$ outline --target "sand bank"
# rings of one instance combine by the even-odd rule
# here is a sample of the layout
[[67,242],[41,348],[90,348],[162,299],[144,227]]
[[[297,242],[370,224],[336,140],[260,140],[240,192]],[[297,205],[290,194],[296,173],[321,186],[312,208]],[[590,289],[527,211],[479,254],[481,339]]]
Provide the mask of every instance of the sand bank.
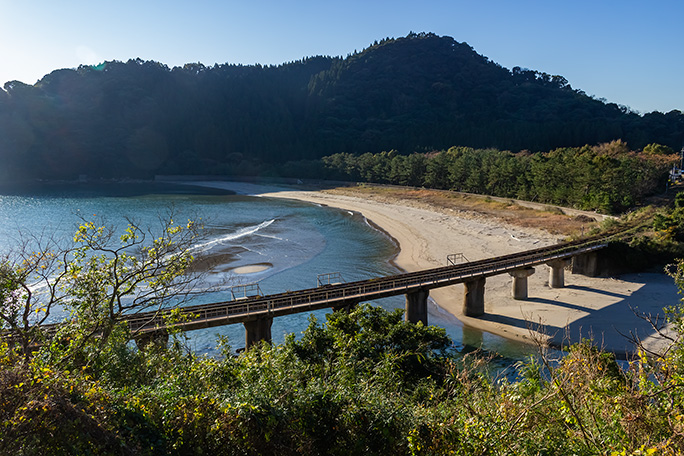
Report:
[[[463,285],[431,290],[431,296],[439,306],[454,315],[466,325],[509,338],[529,342],[539,337],[554,345],[578,341],[581,337],[594,339],[603,348],[621,355],[634,351],[628,336],[638,336],[650,349],[662,351],[667,345],[638,314],[664,315],[663,308],[678,302],[679,297],[672,279],[664,274],[630,274],[615,278],[593,278],[565,273],[565,289],[548,287],[549,268],[542,264],[528,280],[528,300],[513,300],[511,293],[511,277],[507,274],[487,278],[485,290],[485,316],[478,318],[465,317],[462,312]],[[205,182],[193,184],[225,188],[241,193],[278,198],[294,199],[359,212],[393,237],[401,247],[395,263],[408,272],[447,265],[448,254],[461,254],[470,261],[551,245],[559,241],[556,237],[542,230],[516,227],[471,213],[434,207],[412,201],[339,195],[318,191],[303,191],[244,183],[222,182]]]
[[251,274],[255,273],[262,272],[271,268],[273,266],[269,263],[259,263],[261,264],[256,264],[243,266],[232,269],[231,271],[236,274]]

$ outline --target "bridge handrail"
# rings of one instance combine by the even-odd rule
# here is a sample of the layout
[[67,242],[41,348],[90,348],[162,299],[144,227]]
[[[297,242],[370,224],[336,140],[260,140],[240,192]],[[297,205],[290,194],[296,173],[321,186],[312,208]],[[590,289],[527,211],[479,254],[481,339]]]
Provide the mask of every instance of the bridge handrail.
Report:
[[[319,302],[343,299],[351,299],[365,295],[384,291],[424,286],[428,283],[437,283],[452,280],[459,280],[465,277],[493,273],[566,257],[605,246],[606,242],[605,237],[595,237],[492,258],[466,263],[372,279],[276,294],[238,302],[230,301],[184,307],[180,309],[184,315],[199,314],[193,321],[261,311],[270,312],[275,310]],[[157,329],[163,326],[163,317],[157,312],[138,314],[127,319],[132,330],[148,330]]]

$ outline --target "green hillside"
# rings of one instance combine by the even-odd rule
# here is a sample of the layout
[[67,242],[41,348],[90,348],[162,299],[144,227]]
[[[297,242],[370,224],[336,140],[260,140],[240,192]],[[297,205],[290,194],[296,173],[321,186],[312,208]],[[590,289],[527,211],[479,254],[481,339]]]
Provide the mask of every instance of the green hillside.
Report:
[[656,142],[678,150],[684,140],[684,115],[679,111],[639,115],[626,108],[592,98],[570,86],[564,77],[516,67],[509,70],[476,53],[469,45],[431,34],[414,34],[398,39],[386,39],[346,58],[319,56],[275,66],[216,65],[210,68],[197,63],[171,69],[158,62],[135,60],[106,62],[98,66],[54,71],[32,86],[15,81],[6,83],[0,97],[0,178],[74,178],[82,173],[94,177],[149,177],[155,174],[251,174],[255,163],[279,163],[293,160],[312,159],[343,152],[356,154],[394,149],[403,154],[462,146],[533,152],[607,142],[621,138],[634,150]]

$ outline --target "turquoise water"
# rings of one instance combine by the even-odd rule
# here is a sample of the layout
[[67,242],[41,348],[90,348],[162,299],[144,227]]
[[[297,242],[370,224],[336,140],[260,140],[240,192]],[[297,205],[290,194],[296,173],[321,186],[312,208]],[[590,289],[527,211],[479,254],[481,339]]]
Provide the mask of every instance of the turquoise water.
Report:
[[[124,227],[128,216],[142,226],[153,226],[166,213],[173,210],[175,221],[201,220],[206,229],[206,237],[195,248],[220,260],[209,277],[209,284],[218,285],[218,290],[201,296],[201,301],[210,302],[230,299],[230,286],[257,283],[263,295],[316,286],[318,274],[339,273],[345,282],[400,273],[391,261],[396,253],[396,246],[392,239],[375,229],[359,214],[300,202],[231,194],[211,189],[182,186],[142,184],[110,185],[64,185],[29,187],[0,194],[0,251],[6,251],[22,237],[29,235],[50,236],[67,239],[72,236],[82,217]],[[428,322],[445,328],[454,341],[457,349],[467,349],[480,346],[512,358],[519,358],[531,352],[530,347],[464,327],[458,320],[435,306],[431,306]],[[234,350],[244,346],[244,327],[240,324],[189,332],[191,348],[202,353],[214,353],[218,335],[226,336]],[[310,314],[304,313],[275,318],[272,328],[273,341],[280,344],[288,333],[300,334],[308,324]],[[387,309],[404,308],[404,297],[394,297],[373,302]],[[237,274],[233,269],[256,264],[261,265],[267,270],[249,274]],[[321,322],[329,310],[311,312]]]

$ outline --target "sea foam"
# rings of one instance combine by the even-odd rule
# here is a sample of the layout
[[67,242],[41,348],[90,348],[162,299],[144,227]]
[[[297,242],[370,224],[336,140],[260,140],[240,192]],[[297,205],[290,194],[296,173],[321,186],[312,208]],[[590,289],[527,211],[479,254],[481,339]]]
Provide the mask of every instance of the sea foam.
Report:
[[216,245],[223,244],[227,242],[232,241],[257,233],[258,231],[267,227],[274,223],[276,219],[272,219],[263,222],[257,225],[245,227],[233,232],[194,246],[193,251],[197,251],[204,252],[210,249]]

